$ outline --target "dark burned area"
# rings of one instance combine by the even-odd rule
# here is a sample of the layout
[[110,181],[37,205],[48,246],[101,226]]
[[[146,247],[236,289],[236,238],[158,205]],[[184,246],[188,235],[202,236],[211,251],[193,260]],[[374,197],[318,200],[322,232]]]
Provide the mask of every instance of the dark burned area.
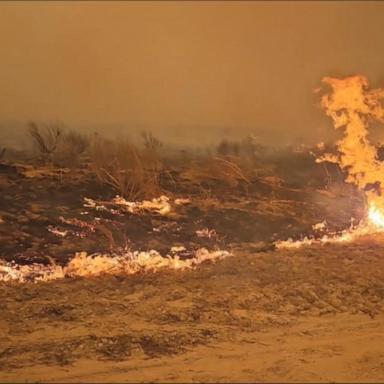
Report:
[[[306,236],[318,236],[311,226],[326,219],[329,231],[337,231],[347,228],[351,223],[351,217],[360,220],[364,208],[362,196],[354,187],[343,182],[340,170],[334,165],[315,164],[308,148],[300,153],[286,150],[267,159],[258,159],[257,170],[248,173],[247,180],[231,185],[213,175],[205,175],[195,179],[184,177],[187,167],[193,168],[193,163],[181,166],[174,161],[169,172],[162,182],[161,194],[171,198],[188,198],[190,203],[175,207],[168,216],[148,211],[138,213],[98,211],[83,206],[85,197],[108,204],[117,193],[111,186],[100,183],[94,174],[85,166],[73,168],[41,167],[4,160],[0,165],[0,186],[1,190],[0,209],[0,257],[7,261],[14,261],[20,264],[37,263],[47,264],[53,262],[63,265],[77,252],[117,254],[127,250],[156,250],[166,255],[173,246],[184,246],[189,252],[202,247],[210,248],[233,249],[245,243],[255,251],[273,249],[273,241],[290,238],[299,239]],[[50,232],[52,228],[67,232],[64,237]],[[198,236],[196,232],[206,229],[206,233]],[[187,252],[180,257],[190,257]],[[268,174],[268,169],[273,169],[273,173]]]

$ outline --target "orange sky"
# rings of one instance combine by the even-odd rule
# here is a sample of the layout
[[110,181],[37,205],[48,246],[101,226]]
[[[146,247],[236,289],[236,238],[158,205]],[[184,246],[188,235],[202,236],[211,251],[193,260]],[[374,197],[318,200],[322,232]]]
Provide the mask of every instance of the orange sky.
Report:
[[330,123],[314,105],[316,100],[312,91],[324,76],[340,76],[363,73],[376,85],[384,83],[384,62],[382,27],[384,19],[384,2],[323,2],[156,2],[28,2],[0,2],[0,126],[4,133],[8,123],[15,121],[59,119],[71,126],[104,129],[111,127],[124,132],[146,128],[163,138],[176,136],[181,140],[220,139],[222,135],[241,137],[251,132],[267,140],[281,142],[291,139],[318,140],[331,133]]

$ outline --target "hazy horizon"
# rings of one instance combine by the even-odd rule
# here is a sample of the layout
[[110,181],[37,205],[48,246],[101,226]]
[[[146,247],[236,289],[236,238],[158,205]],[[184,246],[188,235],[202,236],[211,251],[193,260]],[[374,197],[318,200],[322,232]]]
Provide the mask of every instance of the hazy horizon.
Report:
[[196,143],[224,138],[240,138],[252,133],[263,142],[281,144],[293,141],[314,142],[324,140],[334,133],[331,124],[316,104],[318,100],[312,91],[318,87],[323,76],[347,76],[360,73],[366,75],[373,86],[384,85],[384,59],[382,53],[381,23],[384,17],[384,4],[370,1],[294,2],[130,2],[20,2],[0,2],[0,51],[2,59],[0,66],[0,141],[18,141],[26,121],[61,121],[69,127],[87,132],[97,131],[112,134],[134,134],[141,130],[149,130],[165,141]]

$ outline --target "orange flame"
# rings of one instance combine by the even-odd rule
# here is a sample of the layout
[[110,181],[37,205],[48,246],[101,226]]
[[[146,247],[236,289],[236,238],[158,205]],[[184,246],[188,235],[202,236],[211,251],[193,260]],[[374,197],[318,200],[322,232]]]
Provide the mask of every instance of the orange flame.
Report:
[[346,170],[348,175],[345,181],[354,184],[364,191],[371,187],[370,191],[366,193],[368,208],[367,218],[378,227],[384,227],[384,198],[383,194],[384,182],[384,163],[378,160],[376,147],[368,141],[368,123],[374,120],[384,122],[384,89],[369,90],[367,79],[363,76],[354,76],[343,79],[324,78],[323,83],[330,85],[332,89],[332,94],[325,94],[322,98],[321,104],[327,115],[332,118],[335,129],[344,128],[344,137],[336,143],[340,154],[335,157],[325,156],[316,161],[336,161],[342,169]]
[[365,193],[368,208],[366,217],[359,225],[332,236],[325,235],[320,239],[306,239],[296,242],[289,240],[276,243],[277,248],[297,247],[308,244],[349,241],[353,240],[360,236],[372,233],[384,231],[384,163],[377,158],[377,150],[368,139],[368,124],[374,121],[384,122],[384,89],[369,90],[368,81],[364,76],[358,75],[341,79],[326,77],[321,81],[331,87],[331,92],[324,94],[321,100],[321,104],[327,115],[332,118],[335,129],[344,129],[344,136],[337,143],[338,155],[326,154],[315,161],[322,162],[326,161],[336,163],[347,172],[346,182],[354,184]]
[[372,202],[369,208],[368,215],[369,220],[379,229],[383,229],[384,231],[384,212],[378,209],[375,204],[376,203]]

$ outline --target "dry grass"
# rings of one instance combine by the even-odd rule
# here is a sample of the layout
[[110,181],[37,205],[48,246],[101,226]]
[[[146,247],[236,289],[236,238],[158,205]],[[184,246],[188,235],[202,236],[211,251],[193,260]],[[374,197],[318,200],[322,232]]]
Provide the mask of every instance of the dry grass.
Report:
[[89,150],[91,168],[95,173],[101,183],[111,185],[118,194],[132,200],[140,198],[154,197],[161,192],[160,181],[161,175],[163,171],[163,165],[156,151],[151,147],[140,149],[127,140],[114,141],[98,137],[94,137]]
[[250,181],[248,173],[243,167],[241,167],[235,157],[225,156],[227,157],[217,157],[207,158],[203,160],[196,161],[190,166],[188,168],[181,172],[181,178],[191,183],[204,187],[204,185],[210,185],[220,183],[231,188],[237,188],[242,184],[249,185]]
[[63,134],[63,138],[58,149],[57,154],[57,162],[62,166],[73,168],[80,166],[82,158],[84,157],[88,149],[90,144],[90,140],[88,136],[72,130]]

